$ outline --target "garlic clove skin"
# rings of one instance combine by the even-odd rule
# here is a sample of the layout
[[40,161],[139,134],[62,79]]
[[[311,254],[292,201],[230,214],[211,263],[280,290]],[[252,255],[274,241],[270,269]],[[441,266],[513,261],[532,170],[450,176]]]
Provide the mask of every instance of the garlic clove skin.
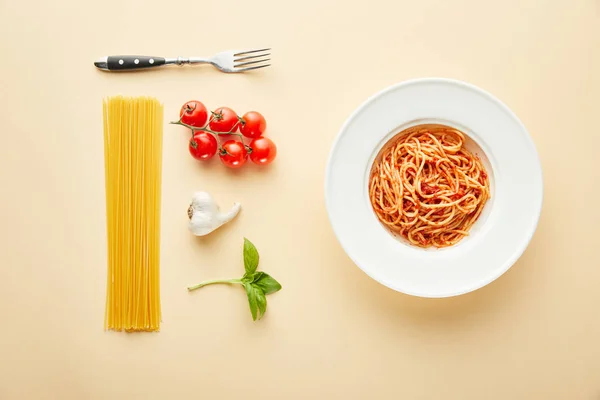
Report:
[[222,213],[210,194],[206,192],[197,192],[193,194],[191,204],[188,210],[188,215],[190,219],[188,226],[190,231],[197,236],[203,236],[208,234],[215,230],[224,224],[232,220],[239,212],[242,205],[236,202],[228,212]]
[[232,220],[232,219],[236,217],[241,209],[241,204],[236,202],[230,210],[229,212],[225,213],[219,213],[217,217],[219,221],[223,224],[228,222]]

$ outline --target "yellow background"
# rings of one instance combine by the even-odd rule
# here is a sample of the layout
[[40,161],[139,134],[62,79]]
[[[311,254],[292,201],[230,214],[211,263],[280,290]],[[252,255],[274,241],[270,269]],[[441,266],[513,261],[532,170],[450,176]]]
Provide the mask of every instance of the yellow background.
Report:
[[[308,399],[600,399],[600,263],[597,227],[600,223],[598,180],[600,61],[600,4],[599,0],[507,1],[454,0],[336,2],[317,0],[293,2],[270,0],[208,2],[198,1],[0,1],[0,193],[0,399]],[[511,270],[488,287],[455,299],[422,299],[396,293],[369,279],[347,258],[332,233],[323,200],[323,175],[330,146],[345,118],[370,95],[398,81],[431,75],[466,80],[498,96],[524,121],[536,144],[544,170],[545,198],[539,227],[528,249]],[[162,254],[162,330],[158,335],[103,332],[106,256],[101,98],[118,94],[155,96],[165,104],[165,120],[175,119],[182,102],[197,98],[211,108],[226,105],[240,112],[259,109],[268,119],[268,135],[279,145],[279,157],[271,168],[228,171],[217,161],[199,164],[188,155],[186,130],[165,125],[164,144]],[[224,49],[273,46],[273,67],[258,73],[231,76],[206,67],[176,67],[144,73],[120,74],[98,72],[91,63],[100,56],[113,54],[208,55]],[[205,279],[238,277],[242,272],[242,237],[251,238],[261,253],[261,268],[280,280],[284,290],[271,296],[264,320],[253,323],[243,289],[218,285],[189,294],[185,287]],[[206,238],[194,238],[187,230],[186,210],[193,190],[209,190],[224,208],[239,200],[244,207],[237,220]]]

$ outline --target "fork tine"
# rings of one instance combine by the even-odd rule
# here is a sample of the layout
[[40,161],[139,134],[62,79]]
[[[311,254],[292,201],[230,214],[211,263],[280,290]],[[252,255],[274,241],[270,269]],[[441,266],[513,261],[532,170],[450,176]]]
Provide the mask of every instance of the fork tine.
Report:
[[236,69],[236,72],[243,72],[258,69],[267,67],[271,65],[272,64],[267,64],[265,65],[257,66],[245,68],[240,69]]
[[238,53],[235,53],[234,56],[239,56],[254,53],[260,52],[267,51],[271,50],[271,48],[263,48],[265,49],[252,50],[246,51],[242,51]]
[[267,59],[263,59],[246,62],[245,63],[235,64],[234,67],[236,68],[245,66],[259,63],[263,62],[270,61],[270,58],[265,58]]
[[270,53],[262,53],[264,54],[259,54],[235,59],[234,62],[237,62],[252,59],[260,57],[264,57],[269,56],[272,54]]

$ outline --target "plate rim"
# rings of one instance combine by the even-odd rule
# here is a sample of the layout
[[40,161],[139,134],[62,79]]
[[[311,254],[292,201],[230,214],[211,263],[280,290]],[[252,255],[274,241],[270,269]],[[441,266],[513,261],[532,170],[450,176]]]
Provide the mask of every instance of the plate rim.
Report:
[[[513,111],[503,102],[489,92],[473,84],[456,79],[440,77],[426,77],[405,80],[386,87],[371,95],[358,106],[346,119],[338,131],[329,151],[325,172],[324,191],[326,210],[331,227],[338,242],[346,254],[359,269],[373,280],[395,291],[418,297],[429,298],[440,298],[453,297],[472,292],[486,286],[496,280],[511,268],[523,254],[529,245],[537,229],[541,215],[544,197],[544,177],[540,157],[532,137],[523,123]],[[447,84],[461,86],[481,95],[497,105],[513,119],[525,135],[525,140],[533,152],[540,178],[539,185],[539,200],[535,206],[535,212],[534,221],[526,238],[519,247],[514,250],[511,257],[507,259],[495,273],[460,290],[441,293],[423,293],[416,291],[408,290],[404,287],[374,277],[358,263],[345,246],[332,219],[331,206],[331,200],[327,190],[330,185],[333,155],[337,146],[347,128],[365,108],[378,98],[390,92],[415,84]]]

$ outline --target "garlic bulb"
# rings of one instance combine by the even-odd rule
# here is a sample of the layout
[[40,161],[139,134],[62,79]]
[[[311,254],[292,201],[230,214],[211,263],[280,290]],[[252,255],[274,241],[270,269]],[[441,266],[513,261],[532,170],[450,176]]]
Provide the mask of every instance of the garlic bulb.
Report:
[[191,232],[197,236],[203,236],[208,234],[215,230],[224,224],[232,220],[239,212],[241,208],[241,204],[235,203],[229,212],[222,213],[210,194],[206,192],[195,192],[192,197],[192,201],[188,209],[188,216],[190,220],[188,227]]

